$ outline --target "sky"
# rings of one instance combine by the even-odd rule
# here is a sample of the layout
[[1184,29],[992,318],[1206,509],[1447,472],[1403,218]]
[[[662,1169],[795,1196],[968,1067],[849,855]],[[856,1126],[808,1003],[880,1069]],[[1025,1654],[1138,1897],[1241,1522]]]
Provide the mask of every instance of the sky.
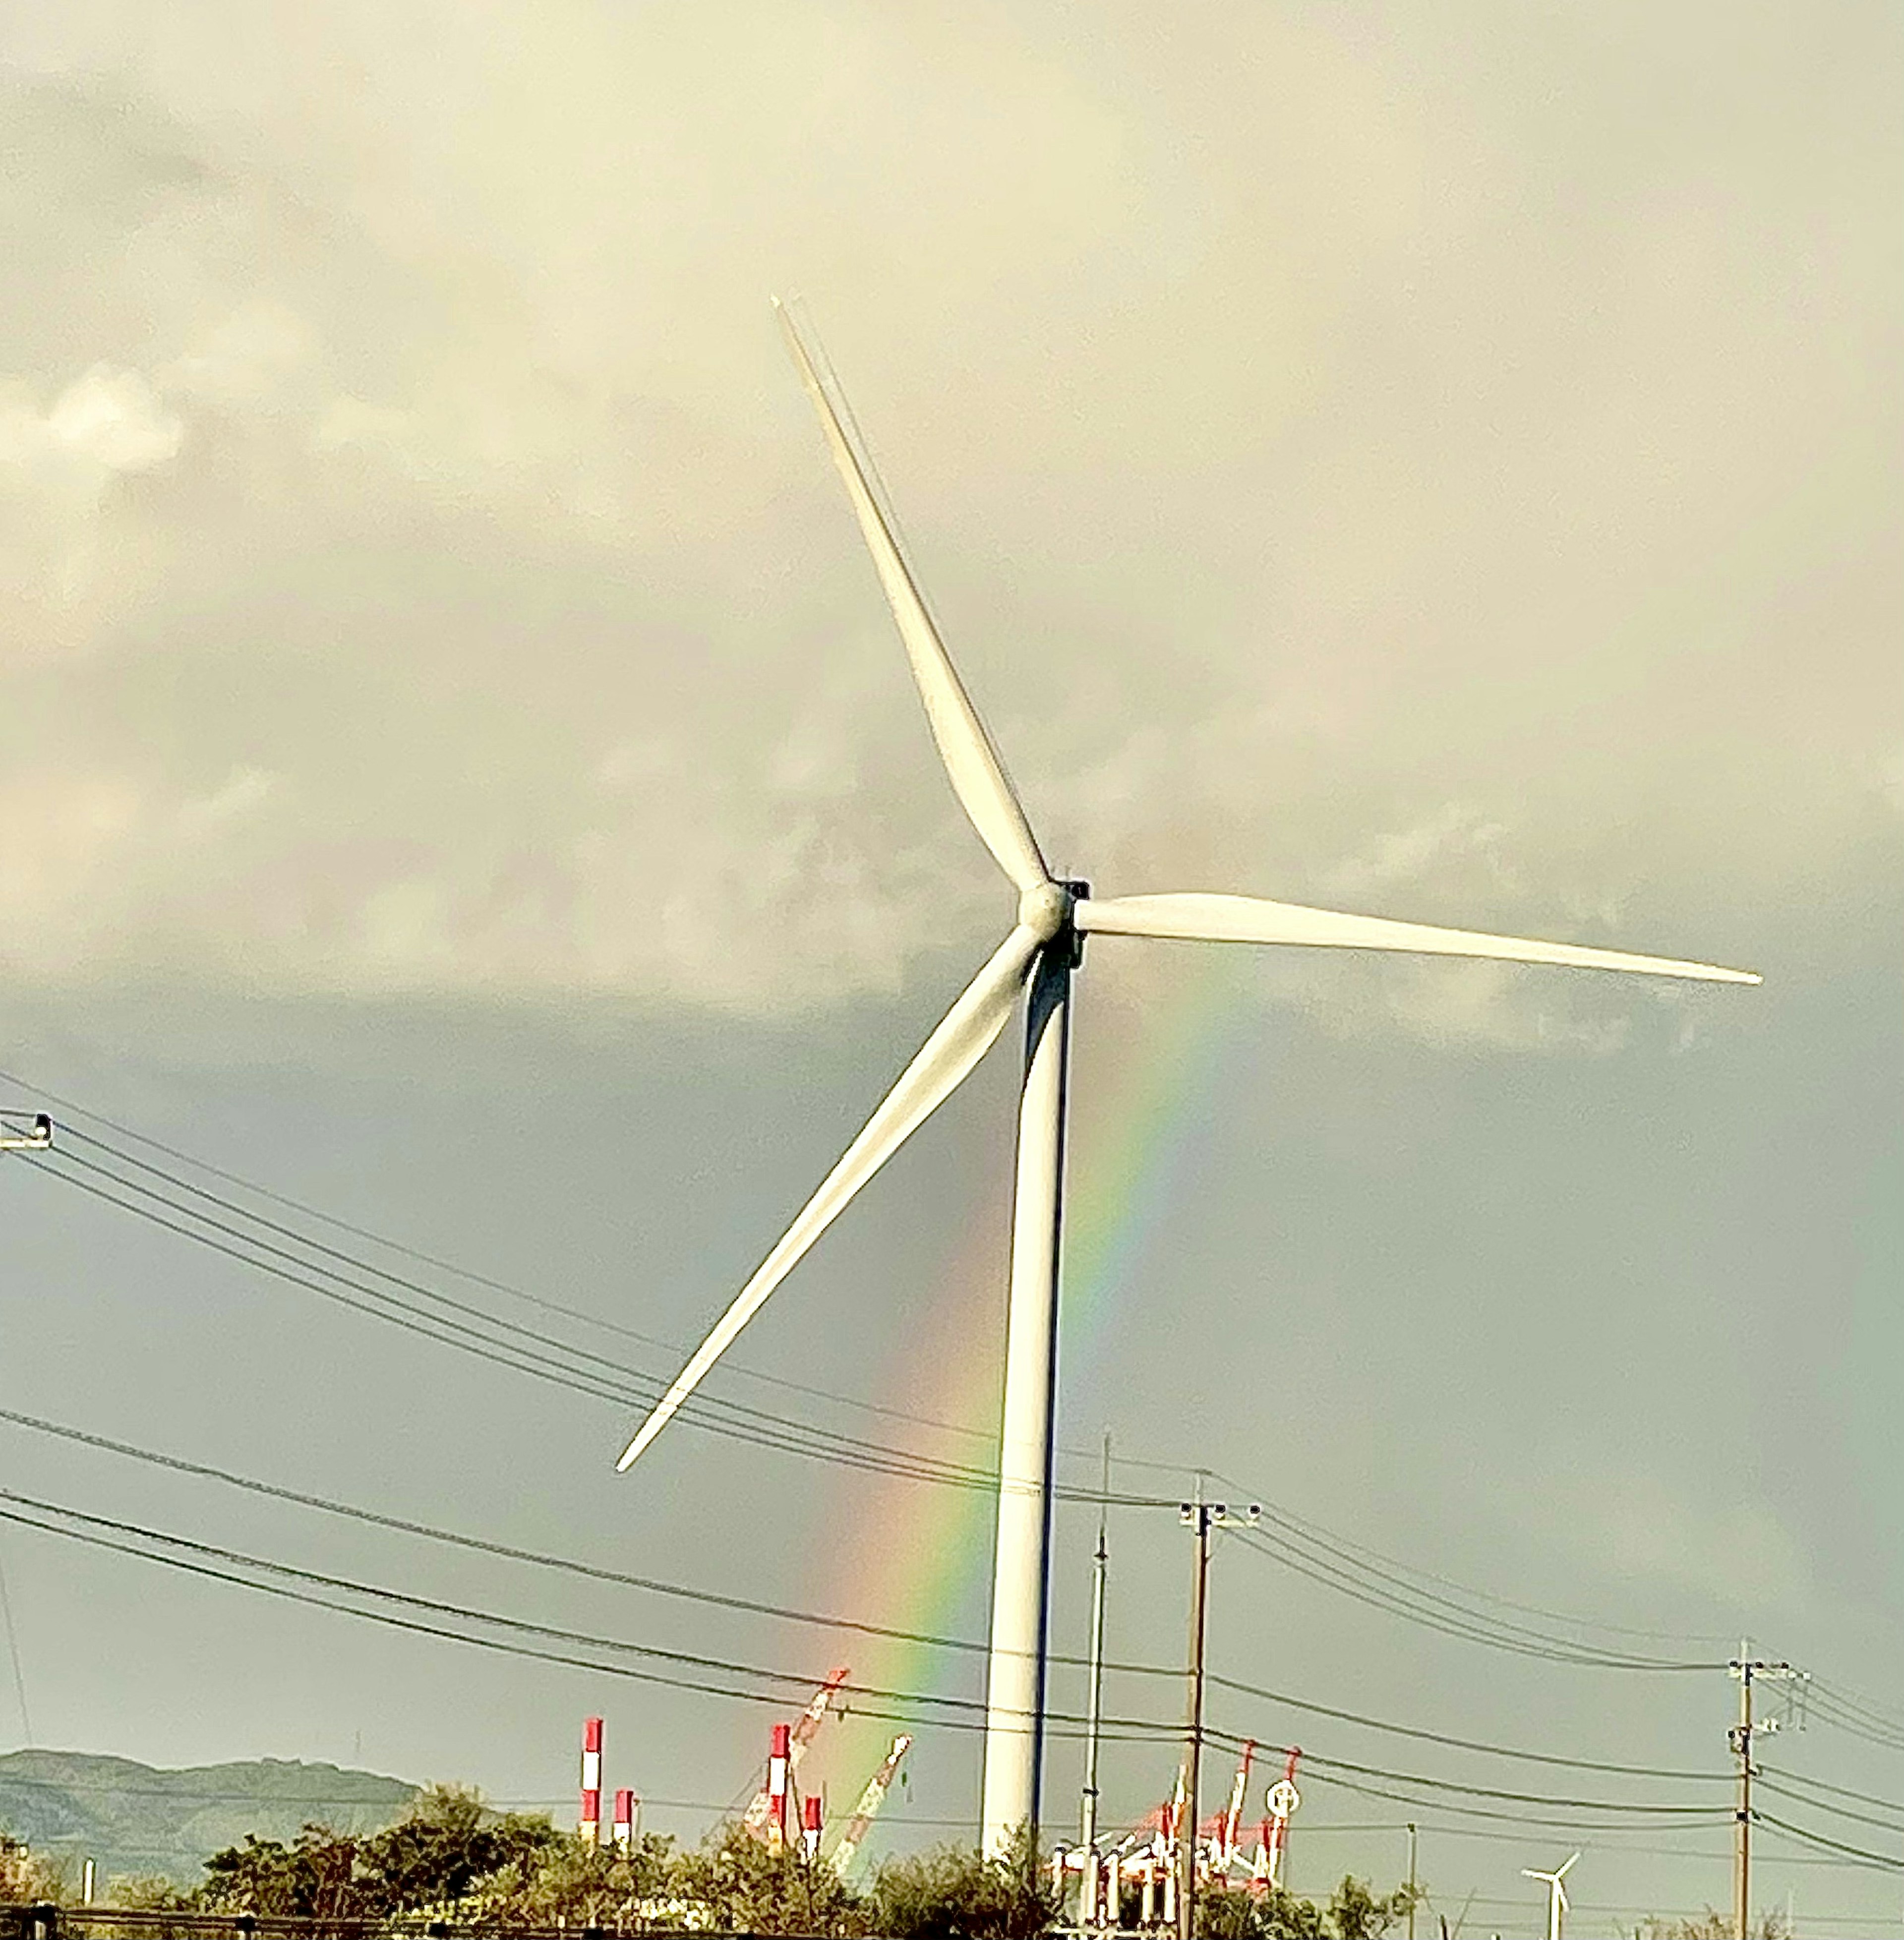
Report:
[[[1076,1113],[1061,1353],[1062,1475],[1087,1492],[1108,1432],[1125,1495],[1112,1517],[1111,1655],[1180,1663],[1185,1542],[1173,1505],[1198,1467],[1279,1511],[1459,1584],[1722,1664],[1748,1636],[1766,1654],[1903,1715],[1895,1380],[1904,1323],[1904,29],[1881,5],[367,4],[0,9],[0,1097],[151,1158],[89,1112],[582,1319],[410,1261],[402,1270],[645,1377],[667,1378],[1002,932],[1012,914],[932,752],[904,660],[767,298],[798,294],[850,397],[978,705],[1047,853],[1112,892],[1221,889],[1732,962],[1763,989],[1689,991],[1564,973],[1238,953],[1102,939],[1090,946],[1073,1063]],[[577,1394],[421,1341],[72,1189],[73,1161],[0,1164],[0,1405],[293,1487],[609,1567],[897,1629],[981,1636],[990,1524],[981,1491],[894,1479],[684,1423],[627,1477],[625,1405]],[[355,1622],[14,1527],[0,1543],[34,1740],[182,1765],[223,1756],[356,1762],[565,1801],[581,1716],[608,1718],[609,1781],[694,1833],[746,1792],[769,1713],[705,1694],[612,1679]],[[981,1463],[999,1392],[1012,1058],[1001,1049],[831,1231],[743,1339],[719,1398],[936,1459]],[[1225,1676],[1389,1722],[1591,1760],[1722,1773],[1735,1701],[1722,1668],[1677,1674],[1505,1655],[1347,1599],[1238,1536],[1219,1548],[1212,1664]],[[978,1691],[978,1660],[589,1585],[378,1533],[0,1424],[8,1486],[289,1561],[590,1632],[884,1688]],[[1582,1919],[1726,1902],[1727,1829],[1486,1821],[1307,1780],[1292,1851],[1298,1887],[1350,1867],[1392,1880],[1420,1822],[1421,1873],[1470,1925],[1532,1930],[1524,1867],[1584,1848]],[[1634,1780],[1491,1761],[1229,1693],[1219,1725],[1367,1767],[1552,1797],[1661,1795]],[[1763,1841],[1762,1894],[1828,1919],[1895,1917],[1904,1882]],[[895,1842],[940,1836],[976,1814],[973,1734],[919,1729]],[[1899,1753],[1817,1716],[1765,1754],[1796,1775],[1899,1798]],[[1082,1650],[1094,1511],[1060,1505],[1055,1647]],[[1107,1751],[1106,1814],[1133,1822],[1169,1789],[1175,1752],[1160,1740]],[[877,1759],[889,1726],[849,1718],[814,1754],[834,1810]],[[1783,1810],[1861,1848],[1897,1851],[1898,1828]],[[1112,1679],[1112,1701],[1174,1717],[1178,1685]],[[1068,1823],[1078,1748],[1055,1742],[1048,1809]],[[0,1676],[0,1746],[26,1740],[20,1691]]]

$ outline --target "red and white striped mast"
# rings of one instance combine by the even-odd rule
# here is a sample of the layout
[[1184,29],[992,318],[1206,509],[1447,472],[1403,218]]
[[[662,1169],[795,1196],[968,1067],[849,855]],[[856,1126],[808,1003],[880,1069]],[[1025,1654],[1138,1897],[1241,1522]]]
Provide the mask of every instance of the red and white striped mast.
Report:
[[784,1722],[772,1725],[767,1773],[768,1820],[767,1830],[769,1843],[777,1848],[784,1848],[789,1841],[788,1801],[791,1766],[791,1727]]
[[601,1780],[603,1720],[597,1716],[584,1720],[581,1765],[581,1785],[578,1832],[584,1844],[591,1846],[599,1845],[601,1826]]

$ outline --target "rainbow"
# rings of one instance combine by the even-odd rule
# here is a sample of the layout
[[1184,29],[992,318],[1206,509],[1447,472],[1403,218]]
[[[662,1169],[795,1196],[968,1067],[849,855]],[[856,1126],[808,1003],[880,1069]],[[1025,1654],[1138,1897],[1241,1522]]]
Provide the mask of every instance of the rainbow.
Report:
[[[1120,1295],[1135,1282],[1219,1081],[1229,1027],[1239,1014],[1237,966],[1228,952],[1176,952],[1169,993],[1112,1051],[1085,1039],[1079,1050],[1105,1066],[1079,1094],[1090,1106],[1073,1116],[1060,1319],[1063,1380],[1090,1374],[1094,1350]],[[994,1511],[994,1498],[982,1490],[931,1489],[896,1481],[883,1491],[892,1511],[865,1515],[862,1541],[831,1602],[853,1615],[919,1633],[983,1633]],[[911,1340],[896,1389],[929,1397],[922,1412],[996,1436],[1003,1350],[975,1356],[969,1348],[975,1330],[1000,1330],[1008,1179],[1004,1179],[926,1307],[931,1319]],[[898,1641],[854,1640],[855,1684],[892,1690],[982,1696],[982,1660]],[[876,1762],[890,1726],[849,1722],[828,1764],[842,1773]],[[920,1722],[920,1756],[932,1757],[935,1737],[929,1718]],[[982,1445],[975,1441],[957,1452],[968,1460]],[[925,1382],[903,1377],[928,1369]]]

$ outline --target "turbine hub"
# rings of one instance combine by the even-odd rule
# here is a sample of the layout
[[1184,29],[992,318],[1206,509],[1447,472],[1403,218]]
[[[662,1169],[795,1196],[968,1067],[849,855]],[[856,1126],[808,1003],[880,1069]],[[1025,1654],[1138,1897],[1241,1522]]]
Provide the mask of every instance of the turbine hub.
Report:
[[1017,917],[1020,924],[1033,932],[1042,941],[1048,942],[1059,934],[1069,922],[1074,897],[1067,884],[1048,881],[1021,892]]

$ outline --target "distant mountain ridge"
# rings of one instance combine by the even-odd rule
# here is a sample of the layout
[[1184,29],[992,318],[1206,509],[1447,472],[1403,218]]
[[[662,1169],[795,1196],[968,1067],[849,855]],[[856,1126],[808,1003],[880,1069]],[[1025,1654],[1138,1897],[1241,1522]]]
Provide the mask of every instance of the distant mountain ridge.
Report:
[[94,1859],[101,1887],[114,1876],[160,1874],[183,1886],[197,1883],[205,1858],[250,1834],[287,1840],[310,1820],[359,1834],[377,1830],[402,1815],[420,1789],[404,1780],[325,1763],[261,1759],[179,1768],[157,1768],[127,1759],[81,1752],[28,1749],[0,1755],[0,1827],[63,1860],[75,1875],[84,1858]]

